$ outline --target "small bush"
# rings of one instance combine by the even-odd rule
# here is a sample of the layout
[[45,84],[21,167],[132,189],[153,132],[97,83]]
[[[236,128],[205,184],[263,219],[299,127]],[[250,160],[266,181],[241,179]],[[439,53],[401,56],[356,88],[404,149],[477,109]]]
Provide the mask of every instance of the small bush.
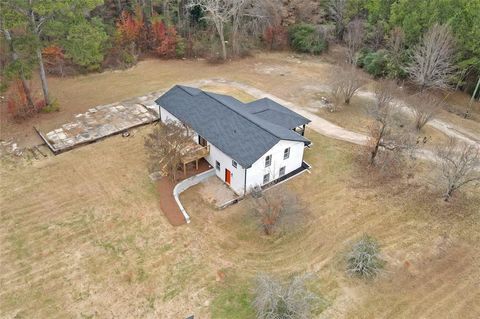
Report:
[[387,63],[388,59],[386,53],[380,49],[379,51],[375,52],[368,53],[364,56],[362,64],[364,69],[370,74],[377,78],[382,77],[387,75]]
[[350,251],[347,255],[347,274],[353,275],[368,279],[376,276],[384,266],[384,261],[379,257],[380,251],[377,241],[373,238],[365,234],[361,239],[354,243]]
[[289,30],[289,36],[291,47],[295,50],[299,52],[314,54],[319,54],[325,51],[328,47],[328,43],[320,32],[313,25],[307,24],[301,24],[293,25]]
[[41,112],[46,113],[60,112],[60,108],[57,100],[54,100],[52,103],[41,108]]
[[309,275],[300,275],[293,277],[293,279],[284,286],[277,280],[267,275],[261,275],[256,278],[255,295],[253,303],[256,313],[256,318],[261,319],[272,319],[293,318],[306,319],[311,318],[314,305],[319,299],[315,294],[308,289],[306,285],[311,276]]

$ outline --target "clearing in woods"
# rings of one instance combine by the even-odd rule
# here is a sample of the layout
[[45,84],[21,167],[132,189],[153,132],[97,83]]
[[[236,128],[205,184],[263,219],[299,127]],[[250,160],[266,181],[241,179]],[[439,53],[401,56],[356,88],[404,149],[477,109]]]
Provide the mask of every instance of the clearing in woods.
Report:
[[[476,318],[479,312],[480,236],[478,230],[480,197],[472,192],[466,191],[452,204],[445,205],[441,200],[423,200],[430,192],[416,185],[431,169],[424,166],[407,188],[405,181],[380,187],[367,186],[360,169],[353,165],[357,146],[325,138],[311,131],[307,133],[316,147],[306,152],[306,159],[315,169],[287,183],[289,190],[296,193],[309,204],[308,223],[282,236],[264,237],[249,212],[248,200],[219,212],[199,196],[199,185],[184,193],[182,200],[193,219],[188,226],[172,227],[160,211],[155,186],[148,177],[142,139],[151,126],[136,130],[131,138],[114,137],[63,154],[26,165],[2,165],[0,194],[2,203],[1,229],[1,258],[2,262],[0,308],[4,317],[112,317],[181,318],[193,313],[202,318],[249,318],[253,316],[250,304],[252,280],[257,272],[272,272],[280,277],[306,271],[316,273],[315,288],[323,297],[321,318],[411,318]],[[371,284],[345,277],[342,257],[347,244],[365,232],[377,237],[381,244],[387,264],[385,273]]]
[[[143,138],[152,126],[134,130],[129,138],[117,136],[53,157],[27,163],[14,164],[3,161],[0,170],[0,199],[1,203],[0,244],[1,275],[0,310],[2,317],[35,317],[46,318],[89,317],[182,318],[194,313],[197,318],[253,318],[254,314],[250,305],[252,280],[258,272],[271,272],[284,278],[298,272],[312,271],[317,276],[311,286],[324,297],[316,312],[317,318],[479,318],[480,239],[480,195],[471,188],[464,189],[450,205],[443,203],[428,182],[434,173],[429,163],[421,163],[413,179],[402,179],[383,185],[374,184],[357,165],[358,146],[327,138],[308,130],[307,135],[314,143],[314,148],[305,152],[305,160],[313,166],[312,172],[290,181],[285,185],[309,205],[308,222],[285,234],[271,237],[264,237],[250,213],[248,199],[219,212],[201,197],[200,184],[182,194],[182,201],[192,217],[192,224],[173,228],[159,209],[157,188],[148,177]],[[177,83],[218,76],[245,83],[301,105],[306,96],[303,86],[316,81],[328,82],[332,65],[320,59],[301,59],[283,54],[272,54],[216,66],[190,61],[144,61],[131,70],[51,81],[52,90],[63,108],[59,114],[42,115],[22,125],[9,123],[1,132],[12,132],[26,143],[35,143],[35,135],[21,129],[35,123],[46,129],[66,122],[76,114],[94,106],[144,94]],[[367,283],[347,277],[344,272],[343,255],[348,244],[366,232],[379,240],[387,263],[386,270],[377,280]],[[478,123],[454,117],[456,121],[477,135]],[[247,93],[217,87],[221,93],[230,93],[245,101],[251,98]]]

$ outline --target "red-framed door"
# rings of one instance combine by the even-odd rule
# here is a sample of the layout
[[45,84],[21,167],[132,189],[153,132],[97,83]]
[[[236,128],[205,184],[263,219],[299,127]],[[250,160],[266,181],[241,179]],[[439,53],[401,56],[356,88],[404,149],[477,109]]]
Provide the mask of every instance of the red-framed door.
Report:
[[231,172],[227,169],[225,169],[225,182],[230,185],[231,181]]

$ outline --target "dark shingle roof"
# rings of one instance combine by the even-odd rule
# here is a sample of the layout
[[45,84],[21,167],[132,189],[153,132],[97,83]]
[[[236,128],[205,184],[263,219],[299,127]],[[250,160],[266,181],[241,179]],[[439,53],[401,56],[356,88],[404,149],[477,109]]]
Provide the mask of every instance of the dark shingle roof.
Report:
[[[276,144],[281,140],[289,140],[310,143],[307,139],[287,127],[279,125],[281,121],[277,118],[277,122],[268,120],[252,112],[261,104],[253,105],[245,104],[230,96],[201,91],[195,88],[177,85],[156,100],[156,103],[193,129],[212,144],[244,167],[249,167]],[[296,116],[308,120],[278,104],[281,107],[289,112],[282,111],[291,120]],[[293,121],[288,119],[289,123]]]
[[274,101],[268,98],[263,98],[246,104],[247,108],[249,112],[254,114],[261,118],[271,122],[278,125],[291,129],[307,124],[311,122],[310,120],[293,111]]

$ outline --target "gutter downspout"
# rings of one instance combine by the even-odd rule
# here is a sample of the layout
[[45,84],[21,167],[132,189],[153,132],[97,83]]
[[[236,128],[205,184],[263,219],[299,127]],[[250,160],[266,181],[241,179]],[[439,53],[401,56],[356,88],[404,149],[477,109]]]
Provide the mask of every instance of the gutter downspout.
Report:
[[247,174],[248,170],[249,169],[245,168],[245,173],[244,177],[245,175],[244,182],[244,192],[243,196],[246,196],[246,188]]

